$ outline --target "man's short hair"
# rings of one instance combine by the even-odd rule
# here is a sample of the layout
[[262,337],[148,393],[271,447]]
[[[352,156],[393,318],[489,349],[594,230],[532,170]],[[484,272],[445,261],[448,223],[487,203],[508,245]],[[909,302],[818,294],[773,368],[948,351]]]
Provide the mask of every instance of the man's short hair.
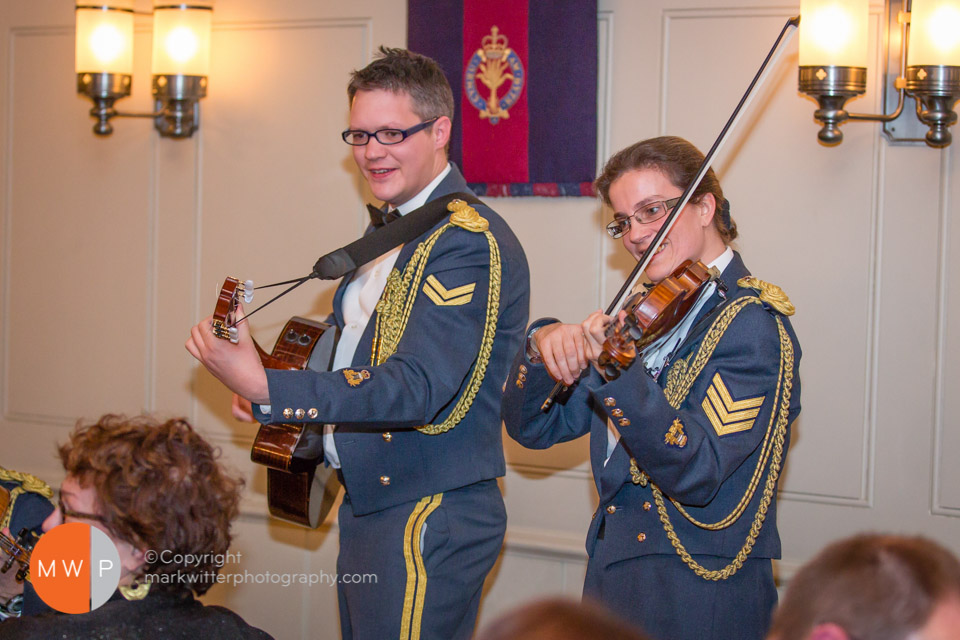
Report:
[[348,88],[348,97],[351,104],[358,91],[386,90],[397,94],[405,93],[411,96],[414,111],[423,121],[446,115],[452,122],[454,114],[454,101],[450,86],[442,70],[433,59],[401,48],[388,48],[381,46],[375,59],[363,69],[353,71]]
[[784,599],[774,616],[770,637],[779,640],[799,640],[807,638],[817,625],[830,623],[840,626],[852,638],[876,640],[904,640],[912,633],[923,627],[938,604],[952,595],[960,595],[960,561],[948,550],[931,540],[919,537],[867,534],[843,540],[829,546],[804,566],[790,582]]

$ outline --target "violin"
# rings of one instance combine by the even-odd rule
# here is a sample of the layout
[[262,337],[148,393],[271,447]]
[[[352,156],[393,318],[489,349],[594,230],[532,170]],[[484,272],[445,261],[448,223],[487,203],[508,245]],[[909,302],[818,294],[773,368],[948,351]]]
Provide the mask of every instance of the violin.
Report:
[[598,361],[605,379],[609,381],[619,377],[620,371],[629,368],[644,349],[652,344],[682,322],[683,318],[689,313],[709,283],[716,281],[722,286],[722,281],[718,280],[719,272],[714,268],[709,268],[700,261],[694,262],[686,259],[672,274],[653,286],[629,297],[624,304],[626,314],[622,322],[611,324]]
[[[784,26],[760,67],[698,169],[693,181],[686,187],[677,202],[612,302],[604,313],[609,316],[616,315],[634,296],[627,297],[627,292],[632,290],[649,264],[676,221],[679,214],[691,199],[696,189],[709,169],[716,155],[726,142],[750,101],[754,98],[756,89],[767,77],[776,60],[784,53],[786,44],[799,26],[800,15],[787,20]],[[642,322],[648,322],[650,328],[642,328],[641,318],[632,313],[637,318],[636,326],[624,327],[626,334],[644,332],[651,335],[650,341],[668,329],[663,327],[673,327],[684,314],[673,313],[683,307],[689,296],[689,305],[686,310],[690,309],[697,296],[688,294],[676,301],[673,306],[666,304],[663,309],[672,320],[672,324],[665,319],[661,321],[647,318]],[[636,346],[631,344],[621,336],[617,338],[616,344],[612,343],[610,352],[607,356],[607,364],[617,362],[617,358],[624,358],[632,362],[636,356]],[[569,389],[559,380],[541,406],[541,412],[548,412],[559,396],[562,402]],[[679,278],[665,285],[664,292],[670,292],[672,287],[679,284]],[[652,298],[648,309],[656,309],[655,300],[659,300],[661,293]],[[679,269],[664,281],[672,279]],[[668,293],[668,299],[676,295]],[[648,312],[641,309],[643,316]],[[698,262],[702,269],[707,268]]]
[[0,573],[6,573],[15,563],[19,564],[16,574],[16,582],[21,582],[28,577],[31,553],[38,536],[24,527],[15,540],[0,532],[0,550],[8,556],[6,560],[0,568]]

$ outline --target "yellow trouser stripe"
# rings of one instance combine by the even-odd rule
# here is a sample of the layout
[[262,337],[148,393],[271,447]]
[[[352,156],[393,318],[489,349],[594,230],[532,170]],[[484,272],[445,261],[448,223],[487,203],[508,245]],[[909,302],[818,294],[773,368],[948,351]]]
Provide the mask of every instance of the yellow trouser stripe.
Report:
[[400,640],[419,640],[422,616],[426,593],[427,577],[420,546],[421,531],[428,516],[440,505],[443,493],[423,498],[416,505],[407,522],[404,535],[404,554],[407,576],[400,636]]

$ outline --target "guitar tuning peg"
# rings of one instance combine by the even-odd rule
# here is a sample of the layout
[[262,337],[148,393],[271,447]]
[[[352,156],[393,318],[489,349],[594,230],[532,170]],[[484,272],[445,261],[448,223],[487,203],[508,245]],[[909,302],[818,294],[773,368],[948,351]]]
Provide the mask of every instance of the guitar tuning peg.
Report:
[[243,296],[244,302],[248,304],[251,303],[254,297],[254,285],[253,281],[248,279],[249,280],[244,281],[244,291]]
[[235,326],[233,327],[229,327],[227,330],[229,337],[230,343],[237,344],[239,339],[238,336],[238,330]]

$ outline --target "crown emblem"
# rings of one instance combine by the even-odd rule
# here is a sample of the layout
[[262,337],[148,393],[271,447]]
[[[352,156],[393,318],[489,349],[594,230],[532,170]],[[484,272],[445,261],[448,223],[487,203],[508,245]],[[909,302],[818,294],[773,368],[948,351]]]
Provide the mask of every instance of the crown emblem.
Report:
[[[480,47],[472,56],[466,68],[464,87],[468,100],[479,112],[480,117],[495,125],[500,119],[509,117],[509,109],[515,104],[523,89],[525,73],[522,63],[514,50],[508,47],[508,38],[500,32],[498,26],[493,25],[489,34],[481,38]],[[485,87],[487,95],[482,95],[479,86]]]
[[507,47],[508,41],[507,37],[499,33],[499,28],[494,24],[490,35],[484,36],[481,40],[481,47],[485,56],[489,60],[495,60],[503,58],[510,51]]

